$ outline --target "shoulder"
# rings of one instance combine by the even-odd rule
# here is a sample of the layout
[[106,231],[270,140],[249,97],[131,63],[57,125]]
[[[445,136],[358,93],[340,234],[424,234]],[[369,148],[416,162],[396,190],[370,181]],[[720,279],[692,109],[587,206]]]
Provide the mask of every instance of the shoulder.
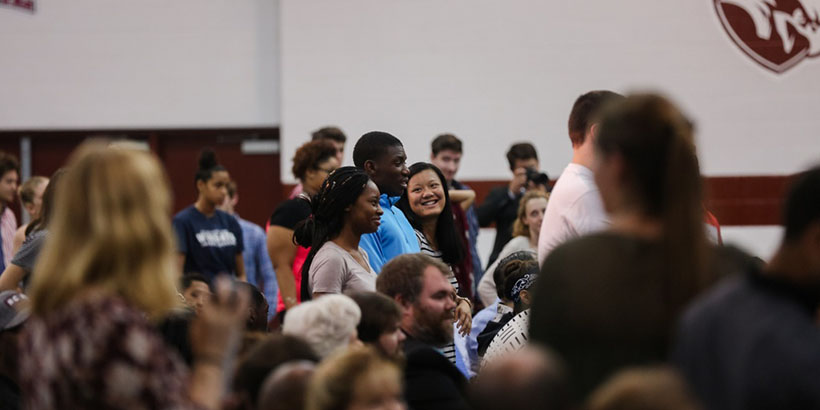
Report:
[[343,261],[346,253],[343,249],[331,241],[328,241],[317,251],[314,257],[314,261],[329,261],[327,260]]
[[192,219],[196,215],[196,211],[193,205],[192,205],[183,209],[176,214],[173,218],[173,222],[179,222],[186,221]]

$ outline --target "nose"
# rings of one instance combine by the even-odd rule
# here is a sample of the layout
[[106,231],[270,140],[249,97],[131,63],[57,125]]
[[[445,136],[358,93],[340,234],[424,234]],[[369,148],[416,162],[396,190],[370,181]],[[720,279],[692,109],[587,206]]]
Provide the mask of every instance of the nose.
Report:
[[409,176],[410,171],[405,162],[402,166],[401,174],[405,176]]
[[384,212],[382,208],[380,207],[382,206],[378,206],[376,212],[377,216],[382,216]]

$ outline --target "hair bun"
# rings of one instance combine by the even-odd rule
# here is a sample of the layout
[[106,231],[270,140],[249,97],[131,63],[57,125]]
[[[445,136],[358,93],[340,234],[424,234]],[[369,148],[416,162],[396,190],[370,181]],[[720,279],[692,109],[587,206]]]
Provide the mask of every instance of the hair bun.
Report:
[[199,158],[198,165],[199,163],[199,169],[204,170],[209,170],[215,168],[218,164],[215,152],[210,148],[206,148],[201,151]]

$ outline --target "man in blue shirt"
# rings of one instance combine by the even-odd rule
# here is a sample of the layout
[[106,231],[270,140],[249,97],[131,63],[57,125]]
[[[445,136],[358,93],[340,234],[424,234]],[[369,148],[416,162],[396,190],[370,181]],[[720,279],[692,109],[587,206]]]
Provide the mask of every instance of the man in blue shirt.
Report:
[[[269,304],[276,301],[278,286],[274,270],[266,246],[266,234],[261,227],[249,221],[242,219],[235,211],[235,207],[238,202],[237,187],[235,182],[231,181],[227,187],[227,196],[225,202],[218,208],[236,217],[241,229],[244,245],[243,257],[247,282],[261,290]],[[275,314],[275,302],[272,310],[268,308],[267,317],[268,322]]]
[[357,142],[354,148],[353,157],[355,166],[365,171],[380,189],[380,204],[384,212],[377,232],[366,234],[361,237],[360,245],[368,254],[370,265],[376,273],[380,272],[382,266],[396,256],[407,253],[416,253],[420,251],[419,245],[412,227],[401,210],[394,206],[406,188],[409,178],[409,171],[406,165],[406,155],[401,141],[389,133],[377,131],[373,131],[363,135]]

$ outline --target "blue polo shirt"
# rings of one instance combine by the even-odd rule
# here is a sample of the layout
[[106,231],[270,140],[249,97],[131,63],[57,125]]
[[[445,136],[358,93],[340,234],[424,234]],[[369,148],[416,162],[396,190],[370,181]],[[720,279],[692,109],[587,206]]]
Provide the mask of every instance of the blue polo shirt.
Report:
[[377,231],[373,233],[362,235],[359,246],[366,251],[372,268],[378,274],[383,265],[396,256],[407,253],[419,253],[420,249],[414,230],[401,210],[394,205],[401,197],[389,197],[383,193],[380,197],[380,205],[384,212],[380,220],[381,224]]

